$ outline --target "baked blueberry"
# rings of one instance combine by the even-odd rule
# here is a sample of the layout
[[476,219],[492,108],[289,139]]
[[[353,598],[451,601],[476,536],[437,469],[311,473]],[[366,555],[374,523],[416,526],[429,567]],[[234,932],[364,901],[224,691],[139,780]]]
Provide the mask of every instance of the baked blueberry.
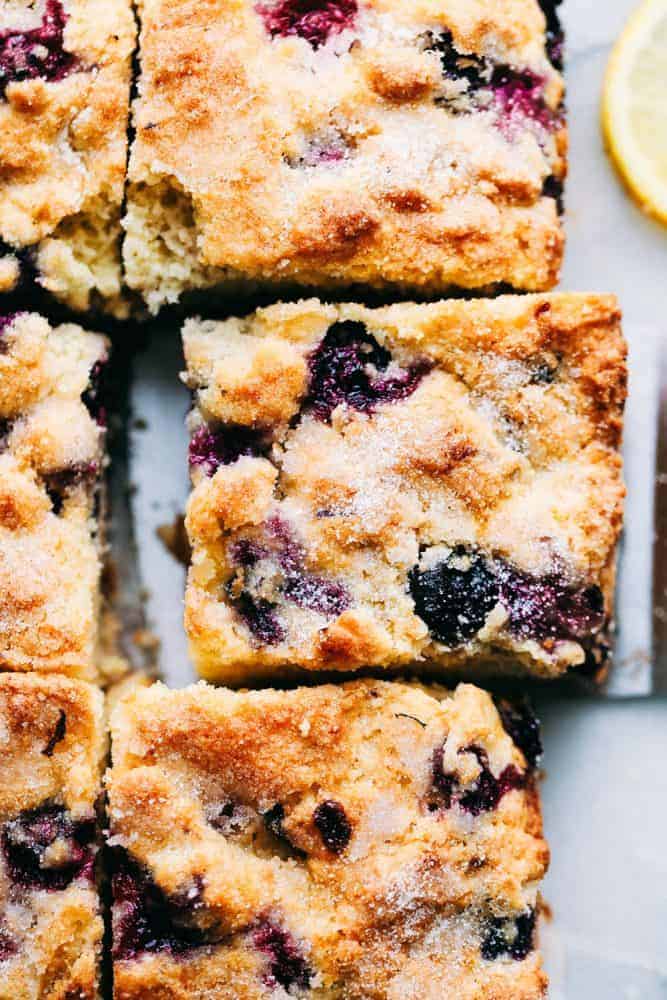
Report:
[[458,754],[472,754],[479,764],[479,771],[472,783],[462,784],[457,772],[444,771],[444,745],[434,752],[432,775],[432,787],[437,794],[429,802],[429,811],[437,811],[440,805],[445,809],[449,809],[456,805],[464,811],[476,816],[496,809],[504,795],[510,791],[524,788],[526,781],[525,776],[512,764],[507,765],[497,777],[490,770],[487,751],[478,745],[469,745],[459,750]]
[[484,959],[491,961],[506,956],[518,961],[524,960],[534,948],[534,941],[536,918],[535,910],[531,908],[527,911],[514,918],[492,918],[487,922],[481,944],[481,952]]
[[360,323],[340,322],[332,325],[322,341],[309,358],[310,378],[309,391],[306,403],[319,420],[329,420],[334,409],[341,404],[362,412],[371,413],[381,404],[398,402],[414,392],[430,368],[429,361],[420,360],[406,370],[393,365],[391,355]]
[[313,821],[320,834],[323,842],[329,851],[335,854],[343,853],[349,842],[352,834],[352,828],[344,808],[340,802],[331,799],[321,802],[316,808],[313,815]]
[[267,447],[266,435],[254,429],[237,426],[224,426],[212,427],[204,424],[197,429],[191,439],[189,447],[189,460],[191,468],[201,468],[208,477],[212,476],[221,465],[230,465],[242,456],[257,456],[264,453]]
[[601,628],[604,622],[604,602],[602,592],[598,586],[572,587],[556,576],[532,577],[500,559],[488,559],[477,553],[458,548],[447,558],[427,569],[416,567],[411,571],[409,582],[416,612],[427,624],[434,638],[448,646],[455,647],[475,637],[483,627],[490,612],[499,604],[507,615],[506,629],[517,637],[544,642],[548,640],[584,640]]
[[78,69],[80,65],[76,56],[64,49],[64,31],[67,19],[61,0],[46,0],[45,9],[40,26],[29,30],[19,30],[5,29],[0,32],[0,95],[10,83],[40,78],[50,82],[57,82]]
[[510,701],[504,698],[499,698],[496,703],[504,728],[515,744],[521,751],[530,767],[536,767],[541,757],[543,750],[539,720],[536,717],[527,699]]
[[2,852],[9,877],[15,885],[30,889],[63,890],[77,878],[92,879],[94,866],[95,819],[75,821],[62,806],[52,803],[46,803],[38,808],[24,812],[4,825],[1,836]]
[[447,559],[428,569],[414,568],[410,574],[409,583],[417,614],[426,622],[433,637],[448,646],[455,647],[473,638],[484,625],[487,617],[499,601],[500,591],[498,579],[484,560],[477,554],[458,549]]
[[99,469],[97,462],[92,461],[77,464],[55,472],[46,473],[42,477],[55,514],[60,514],[67,498],[76,490],[81,487],[91,490],[94,486],[98,475]]
[[277,2],[258,3],[255,8],[261,16],[267,31],[273,37],[285,37],[293,35],[303,38],[315,49],[325,44],[329,38],[353,26],[358,8],[357,0],[277,0]]
[[[230,547],[230,559],[241,569],[243,585],[239,588],[239,578],[233,578],[227,589],[236,610],[255,637],[261,642],[274,646],[285,639],[286,631],[280,620],[280,607],[286,603],[330,617],[339,616],[350,604],[350,595],[341,583],[310,572],[305,566],[306,552],[289,525],[281,516],[274,516],[264,524],[260,538],[238,538]],[[266,597],[266,577],[272,579],[273,599]]]
[[207,944],[207,935],[199,928],[188,924],[187,907],[167,898],[150,876],[125,850],[114,848],[110,853],[114,915],[113,926],[113,954],[115,959],[120,961],[132,959],[144,953],[168,952],[174,955],[182,955]]
[[309,987],[313,974],[309,965],[292,935],[284,928],[268,917],[263,917],[257,923],[252,932],[252,940],[255,948],[267,957],[268,968],[264,976],[264,983],[270,987],[280,986],[289,993],[293,988],[305,989]]

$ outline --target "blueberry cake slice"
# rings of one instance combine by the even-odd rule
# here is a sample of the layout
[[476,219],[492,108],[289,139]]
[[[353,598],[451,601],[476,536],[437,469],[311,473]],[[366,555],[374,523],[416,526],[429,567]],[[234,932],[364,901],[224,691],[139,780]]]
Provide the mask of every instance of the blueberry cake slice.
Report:
[[123,316],[126,310],[121,292],[120,255],[120,214],[126,166],[131,62],[136,33],[130,0],[5,0],[0,9],[0,292],[11,292],[24,282],[36,282],[76,311],[99,307]]
[[4,674],[0,675],[0,1000],[96,1000],[103,929],[96,885],[97,826],[96,811],[100,792],[105,740],[101,693],[87,684],[62,677]]
[[23,313],[0,317],[0,670],[61,672],[87,680],[96,680],[100,560],[97,515],[99,479],[104,463],[105,414],[99,397],[99,385],[109,349],[106,339],[70,324],[51,328],[46,320],[35,314]]
[[121,702],[112,716],[113,766],[108,776],[110,847],[112,853],[114,982],[117,1000],[151,997],[240,1000],[291,997],[462,1000],[536,1000],[544,995],[545,979],[537,949],[538,887],[548,861],[534,771],[540,748],[536,721],[521,707],[495,706],[489,695],[467,684],[454,691],[367,680],[289,691],[233,692],[201,684],[175,692],[158,683]]
[[288,672],[404,666],[413,662],[460,671],[521,670],[553,677],[575,666],[596,671],[604,661],[612,609],[615,549],[621,525],[624,492],[619,454],[626,379],[626,351],[614,297],[555,294],[366,309],[358,305],[325,305],[316,300],[271,306],[248,317],[220,322],[188,320],[183,328],[188,384],[194,393],[189,461],[194,485],[185,519],[193,551],[186,598],[186,623],[194,657],[202,676],[232,684]]
[[193,289],[259,282],[324,287],[362,285],[440,293],[453,287],[483,289],[501,284],[528,291],[545,291],[558,281],[563,239],[559,216],[567,147],[561,73],[562,39],[553,2],[546,15],[536,0],[514,0],[510,3],[414,0],[241,0],[230,3],[184,3],[180,0],[142,0],[139,95],[135,106],[136,132],[131,151],[124,260],[128,284],[141,292],[152,311]]

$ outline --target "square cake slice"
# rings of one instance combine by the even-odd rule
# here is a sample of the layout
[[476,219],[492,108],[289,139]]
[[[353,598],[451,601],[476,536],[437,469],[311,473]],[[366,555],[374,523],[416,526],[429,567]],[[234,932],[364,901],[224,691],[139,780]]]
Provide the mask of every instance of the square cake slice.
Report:
[[130,0],[12,0],[0,6],[0,292],[9,292],[33,280],[76,311],[100,308],[123,316],[126,309],[121,293],[120,250],[120,218],[126,168],[131,70],[136,31]]
[[0,1000],[95,1000],[99,995],[99,970],[102,947],[103,926],[96,884],[96,858],[98,846],[97,810],[106,745],[101,693],[90,685],[62,677],[4,674],[0,675]]
[[242,283],[329,287],[359,285],[437,293],[456,287],[481,289],[502,284],[528,291],[546,291],[558,281],[563,239],[559,214],[566,159],[560,36],[553,2],[547,18],[536,0],[514,0],[510,3],[413,0],[241,0],[201,3],[178,0],[141,0],[140,90],[135,109],[136,132],[131,151],[124,259],[128,283],[142,294],[152,311],[193,289]]
[[70,324],[54,327],[34,313],[0,317],[0,670],[61,672],[87,680],[98,679],[97,644],[99,607],[100,549],[97,504],[100,477],[104,464],[105,415],[99,399],[99,384],[109,348],[105,338]]
[[367,309],[358,305],[325,305],[316,300],[271,306],[248,317],[220,322],[188,320],[183,328],[188,384],[194,392],[189,459],[194,487],[185,519],[193,551],[186,598],[186,623],[194,658],[203,676],[233,685],[290,672],[418,665],[461,672],[521,670],[551,678],[574,666],[597,672],[605,657],[612,612],[616,544],[621,527],[624,491],[619,453],[626,386],[626,351],[614,297],[556,294]]
[[235,693],[202,684],[176,692],[157,684],[120,703],[112,718],[113,766],[107,778],[112,865],[114,982],[117,1000],[148,997],[241,1000],[285,997],[392,1000],[538,1000],[547,989],[537,945],[538,887],[548,860],[533,769],[540,750],[538,725],[524,707],[495,706],[487,692],[461,684],[454,693],[407,684],[365,680],[296,690]]

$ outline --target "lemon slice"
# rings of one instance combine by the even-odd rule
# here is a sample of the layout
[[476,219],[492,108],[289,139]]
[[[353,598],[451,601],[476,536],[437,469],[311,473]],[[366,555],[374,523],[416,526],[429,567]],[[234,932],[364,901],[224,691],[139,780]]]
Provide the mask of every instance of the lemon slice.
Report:
[[607,70],[602,101],[602,123],[605,139],[612,157],[629,188],[647,212],[667,224],[667,0],[645,0],[631,17],[614,47]]

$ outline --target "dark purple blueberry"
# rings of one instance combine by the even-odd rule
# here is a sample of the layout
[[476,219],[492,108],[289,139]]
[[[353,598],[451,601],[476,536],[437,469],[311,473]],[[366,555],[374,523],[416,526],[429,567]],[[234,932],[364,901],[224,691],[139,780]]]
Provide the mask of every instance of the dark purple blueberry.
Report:
[[[9,437],[12,429],[12,422],[4,419],[0,419],[0,454],[7,450]],[[0,340],[0,348],[2,343]],[[1,348],[0,353],[2,353]]]
[[210,943],[214,939],[199,928],[188,924],[189,910],[196,908],[190,904],[191,895],[186,893],[174,900],[169,900],[148,874],[123,849],[114,848],[111,856],[112,878],[112,890],[114,909],[113,932],[113,956],[118,961],[133,959],[144,953],[168,952],[176,956],[181,955]]
[[[456,550],[450,559],[439,563],[430,569],[413,568],[409,578],[410,591],[414,601],[416,613],[424,620],[435,639],[450,647],[458,646],[475,636],[483,626],[488,615],[498,603],[499,595],[498,581],[483,559],[474,554]],[[467,563],[466,568],[461,568],[464,559]]]
[[524,913],[514,918],[502,918],[494,917],[489,920],[485,928],[480,948],[482,956],[485,960],[492,961],[504,956],[508,956],[517,961],[524,960],[534,948],[534,939],[536,919],[535,910],[531,908]]
[[80,63],[74,55],[64,50],[64,33],[67,17],[60,0],[46,0],[45,10],[40,27],[25,31],[8,29],[0,31],[0,94],[4,94],[8,84],[38,78],[51,82],[57,82],[80,68]]
[[101,427],[105,427],[107,423],[107,415],[103,400],[110,393],[109,380],[111,370],[106,356],[97,360],[91,369],[87,388],[82,395],[82,399],[90,414]]
[[7,961],[16,955],[19,950],[19,943],[2,924],[0,917],[0,963]]
[[[230,557],[233,562],[247,571],[244,587],[238,595],[233,592],[235,580],[228,589],[229,599],[253,635],[265,644],[274,645],[285,639],[286,633],[276,614],[277,604],[255,595],[252,571],[261,560],[273,560],[282,572],[280,595],[285,601],[330,617],[339,616],[350,604],[350,597],[341,583],[310,573],[304,566],[306,553],[288,523],[276,514],[265,523],[262,542],[254,538],[236,540],[230,548]],[[256,572],[261,576],[261,568]]]
[[319,420],[328,421],[337,405],[345,405],[364,413],[372,413],[380,404],[396,402],[411,396],[432,366],[424,359],[405,369],[395,367],[390,370],[391,356],[366,330],[362,323],[347,321],[333,324],[319,345],[310,356],[309,363],[310,376],[308,396],[305,403]]
[[494,97],[499,114],[506,122],[517,114],[535,121],[549,131],[561,120],[548,106],[544,97],[544,79],[531,71],[506,64],[495,64],[486,57],[463,53],[455,48],[451,34],[446,32],[438,36],[432,36],[428,39],[427,50],[436,52],[440,58],[443,76],[448,80],[465,81],[467,88],[463,96],[468,97],[468,105],[462,104],[460,94],[439,99],[454,114],[466,113],[480,107],[486,107],[488,102],[484,100],[484,94],[490,92]]
[[93,461],[86,463],[80,463],[56,472],[47,473],[42,476],[46,490],[51,500],[53,510],[56,515],[61,513],[64,502],[71,492],[82,486],[88,489],[92,488],[97,477],[99,469],[97,462]]
[[529,766],[533,768],[537,765],[543,751],[539,721],[535,715],[527,699],[519,701],[510,701],[506,699],[498,699],[497,708],[504,728],[515,744],[522,752]]
[[562,180],[550,174],[544,181],[542,189],[542,196],[551,198],[555,200],[559,215],[564,214],[564,184]]
[[504,795],[511,790],[525,788],[526,778],[514,765],[507,765],[497,778],[489,768],[488,756],[484,748],[475,745],[471,745],[459,750],[459,754],[474,754],[480,766],[480,773],[472,785],[462,787],[456,773],[443,771],[444,746],[437,749],[433,757],[432,780],[433,788],[436,794],[429,803],[429,810],[450,809],[454,804],[474,816],[496,809]]
[[230,597],[231,602],[235,608],[239,616],[255,638],[264,645],[276,645],[285,640],[286,636],[285,628],[278,619],[275,606],[265,599],[257,597],[244,590],[238,596]]
[[488,85],[490,74],[490,66],[487,60],[474,54],[464,54],[457,50],[450,32],[447,31],[429,39],[428,50],[436,52],[441,62],[443,77],[452,80],[466,80],[471,90],[476,90]]
[[305,550],[296,537],[289,523],[277,513],[267,521],[265,527],[268,541],[271,546],[271,550],[280,566],[286,574],[297,573],[301,570],[305,557]]
[[284,593],[285,598],[299,607],[308,609],[329,617],[334,617],[339,615],[350,606],[350,598],[348,592],[340,583],[310,574],[304,574],[291,576],[285,584]]
[[545,15],[547,24],[546,33],[546,47],[549,58],[554,67],[559,70],[563,69],[564,34],[557,9],[563,0],[537,0]]
[[14,321],[19,313],[13,312],[15,313],[0,314],[0,336],[1,338],[4,332]]
[[586,640],[604,625],[604,599],[599,587],[572,588],[555,576],[533,577],[516,569],[502,560],[488,560],[476,553],[459,548],[447,559],[426,570],[416,567],[410,573],[409,584],[416,612],[426,623],[435,639],[452,648],[474,637],[484,624],[490,611],[500,602],[508,615],[507,630],[519,638],[544,642],[548,640]]
[[500,582],[501,600],[509,615],[508,630],[517,637],[524,639],[532,639],[542,642],[549,639],[558,640],[585,640],[604,625],[604,600],[602,592],[598,586],[575,588],[567,586],[555,576],[541,577],[532,577],[517,570],[505,563],[498,563],[497,570]]
[[220,466],[232,464],[242,456],[259,456],[267,451],[267,438],[265,432],[238,425],[223,425],[216,427],[203,424],[196,430],[191,439],[189,447],[189,463],[191,467],[199,467],[211,478]]
[[283,823],[285,816],[285,811],[282,803],[277,803],[263,814],[263,820],[267,830],[279,839],[287,839],[283,827]]
[[67,718],[65,711],[61,709],[53,731],[45,747],[42,751],[42,754],[47,757],[52,757],[56,747],[66,736]]
[[235,564],[246,568],[250,568],[257,564],[260,560],[270,555],[270,550],[264,546],[252,539],[243,538],[234,542],[230,549],[230,557]]
[[[23,812],[15,819],[8,821],[2,829],[2,852],[9,877],[16,885],[30,889],[64,890],[77,878],[92,879],[94,868],[96,824],[94,819],[74,821],[64,808],[55,804],[46,804],[35,809]],[[55,859],[51,857],[48,849],[58,843]]]
[[252,938],[255,948],[268,958],[268,969],[264,977],[264,983],[270,988],[280,986],[289,993],[293,989],[308,989],[313,973],[292,935],[267,917],[259,919],[252,932]]
[[342,853],[349,843],[352,833],[352,828],[343,806],[335,800],[325,800],[317,806],[313,814],[313,821],[321,836],[323,842],[329,851],[336,854]]
[[508,122],[517,115],[535,121],[547,130],[553,129],[560,120],[558,114],[554,113],[546,103],[544,97],[544,79],[529,70],[520,71],[508,66],[499,66],[494,69],[491,82],[491,89],[502,117]]
[[353,25],[358,9],[357,0],[275,0],[275,2],[258,3],[255,8],[262,18],[267,31],[272,38],[277,37],[298,36],[307,40],[314,50],[325,44],[330,36],[340,33]]

